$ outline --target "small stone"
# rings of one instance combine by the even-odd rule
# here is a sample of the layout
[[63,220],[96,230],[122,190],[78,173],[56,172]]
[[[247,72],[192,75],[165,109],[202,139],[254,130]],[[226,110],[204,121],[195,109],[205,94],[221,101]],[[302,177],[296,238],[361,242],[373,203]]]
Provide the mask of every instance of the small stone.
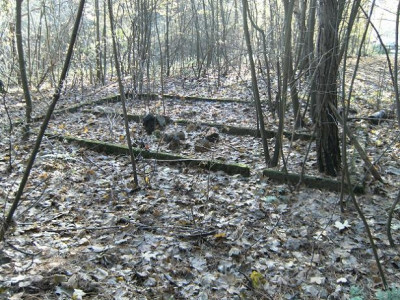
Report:
[[168,145],[168,149],[173,150],[175,150],[179,148],[180,144],[180,139],[175,135],[173,135],[171,140]]
[[150,277],[143,283],[145,285],[143,286],[152,287],[153,287],[157,285],[157,281],[154,278]]
[[156,129],[153,133],[154,136],[158,139],[160,139],[162,135],[161,136],[161,131],[158,129]]
[[204,138],[213,143],[217,142],[219,139],[219,132],[217,128],[213,127],[211,127],[206,133]]
[[183,131],[179,131],[176,135],[180,140],[185,140],[186,138],[185,133]]
[[241,254],[241,250],[240,249],[236,247],[232,247],[229,251],[229,256],[234,257],[236,257],[240,255]]
[[156,120],[159,127],[163,129],[163,127],[164,129],[167,123],[166,118],[164,116],[158,115],[157,117],[156,115]]
[[301,239],[292,238],[288,238],[288,239],[284,245],[286,249],[287,249],[291,251],[296,251],[300,249],[305,243],[305,241]]
[[197,126],[196,124],[191,122],[192,123],[187,124],[186,129],[187,132],[192,132],[196,130],[197,130]]
[[199,139],[195,144],[194,148],[196,152],[206,152],[210,150],[211,150],[211,142],[206,139]]
[[165,133],[163,137],[163,141],[166,143],[168,143],[172,140],[173,136],[173,135]]

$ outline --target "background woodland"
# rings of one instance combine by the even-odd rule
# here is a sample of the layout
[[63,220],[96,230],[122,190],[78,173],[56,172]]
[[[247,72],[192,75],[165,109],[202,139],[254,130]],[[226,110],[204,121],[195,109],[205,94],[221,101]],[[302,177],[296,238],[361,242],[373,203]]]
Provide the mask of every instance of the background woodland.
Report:
[[1,0],[0,22],[1,170],[1,260],[0,297],[15,299],[127,299],[138,298],[193,299],[399,299],[399,245],[400,105],[398,66],[400,2],[367,0],[201,0],[179,1],[136,0],[132,1],[11,1]]

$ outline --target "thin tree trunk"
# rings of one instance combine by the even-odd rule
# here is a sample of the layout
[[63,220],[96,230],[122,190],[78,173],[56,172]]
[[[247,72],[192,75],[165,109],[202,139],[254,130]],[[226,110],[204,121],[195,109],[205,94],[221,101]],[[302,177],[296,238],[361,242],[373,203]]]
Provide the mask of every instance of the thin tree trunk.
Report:
[[317,0],[310,0],[309,10],[307,22],[307,28],[305,34],[305,44],[303,48],[303,52],[301,62],[299,65],[300,70],[307,68],[310,70],[307,73],[308,76],[314,73],[311,67],[314,56],[314,34],[316,18],[316,12]]
[[293,108],[294,120],[294,124],[295,128],[298,128],[303,127],[304,123],[301,113],[300,108],[300,102],[297,88],[296,83],[295,74],[293,68],[293,61],[292,54],[290,51],[289,56],[289,64],[288,68],[289,68],[288,72],[289,80],[290,91]]
[[395,100],[397,115],[397,120],[399,127],[400,125],[400,98],[398,84],[398,57],[399,37],[399,28],[400,8],[400,1],[399,1],[397,9],[396,17],[396,21],[395,46],[394,69],[394,78],[393,82],[395,94]]
[[107,37],[107,30],[106,13],[106,9],[107,5],[106,4],[106,0],[104,0],[103,5],[103,13],[104,17],[103,20],[103,32],[102,36],[103,46],[103,73],[102,77],[103,81],[103,85],[105,85],[105,81],[107,73],[107,41],[106,43]]
[[43,6],[43,4],[40,10],[40,14],[39,21],[37,38],[35,41],[34,60],[34,66],[35,66],[34,70],[36,87],[39,88],[41,83],[41,80],[39,74],[41,52],[42,34],[42,29],[43,11],[44,11]]
[[266,66],[267,72],[267,84],[268,102],[269,110],[271,111],[275,110],[273,109],[272,98],[272,93],[271,82],[270,73],[269,60],[267,54],[267,41],[265,33],[254,21],[250,14],[249,15],[249,19],[253,27],[261,34],[263,45],[263,56],[264,62]]
[[26,65],[24,57],[22,36],[21,27],[21,5],[23,0],[16,0],[16,35],[17,43],[18,57],[20,72],[20,76],[23,89],[24,93],[25,105],[25,112],[26,120],[24,138],[28,138],[29,134],[31,120],[32,108],[32,102],[30,94],[28,80],[26,72]]
[[31,17],[30,6],[30,2],[31,1],[27,0],[27,40],[26,38],[27,44],[27,59],[28,71],[29,75],[27,75],[28,80],[28,84],[29,86],[31,85],[32,75],[32,68],[31,49],[31,38],[30,40],[31,34]]
[[165,52],[166,70],[166,76],[169,77],[170,75],[170,56],[169,37],[169,19],[170,21],[169,14],[169,3],[167,0],[166,7],[166,23],[165,42]]
[[163,113],[165,116],[166,112],[164,97],[164,57],[160,35],[158,26],[158,22],[155,22],[155,26],[159,48],[160,54],[160,64],[159,62],[160,70],[160,77],[161,95],[163,107]]
[[119,55],[118,56],[116,41],[114,29],[114,21],[112,5],[112,1],[108,0],[108,5],[110,22],[110,26],[112,38],[112,41],[114,57],[115,66],[117,74],[119,87],[123,111],[126,136],[128,145],[133,172],[135,188],[139,188],[137,173],[136,164],[136,160],[133,152],[128,120],[127,116],[126,103],[124,88],[122,81],[120,68]]
[[194,29],[196,33],[196,40],[195,44],[196,50],[196,77],[199,78],[201,74],[202,64],[202,56],[201,45],[200,28],[199,19],[196,5],[195,0],[191,0],[191,4],[194,21],[195,28]]
[[[47,58],[47,60],[51,61],[51,65],[49,70],[50,72],[50,82],[52,89],[54,86],[55,81],[56,83],[56,78],[54,72],[54,63],[56,59],[52,57],[54,56],[53,51],[52,52],[50,43],[51,39],[51,35],[50,31],[48,18],[47,15],[46,6],[44,3],[43,7],[44,11],[43,13],[45,22],[46,34],[46,41],[47,51],[45,51]],[[43,58],[43,65],[45,64],[45,60]]]
[[203,75],[205,75],[205,74],[210,67],[211,63],[212,54],[213,50],[212,42],[208,29],[209,29],[209,25],[207,19],[207,12],[205,2],[205,0],[202,0],[203,10],[204,25],[206,38],[206,54],[205,52],[206,60],[206,65],[204,69],[203,70]]
[[249,60],[252,80],[252,89],[255,102],[257,117],[259,121],[261,137],[262,139],[264,154],[264,158],[266,166],[269,166],[270,162],[270,157],[269,153],[268,144],[265,132],[264,120],[263,116],[259,92],[253,55],[248,24],[247,19],[248,9],[248,5],[247,0],[242,0],[242,4],[243,6],[242,10],[243,14],[243,22],[244,32]]
[[299,66],[299,62],[303,59],[302,54],[304,53],[303,50],[305,46],[306,26],[306,18],[307,4],[308,0],[298,0],[296,7],[294,10],[294,14],[296,18],[298,33],[296,37],[295,46],[296,47],[295,54],[295,61],[294,65],[296,70]]
[[276,136],[275,146],[273,158],[271,162],[271,166],[276,166],[278,163],[280,155],[282,151],[282,142],[284,126],[284,121],[286,106],[288,90],[290,72],[291,56],[291,26],[294,4],[294,0],[284,0],[285,19],[284,42],[283,74],[282,89],[282,96],[279,103],[279,121],[278,130]]
[[223,73],[224,77],[228,72],[229,70],[228,65],[229,67],[229,62],[227,52],[227,46],[226,42],[227,38],[227,22],[225,14],[224,4],[224,0],[220,0],[220,14],[221,16],[222,30],[221,45],[220,45],[223,58],[224,58],[222,66],[223,65],[224,66]]
[[79,6],[70,42],[64,64],[58,85],[53,96],[52,102],[48,108],[46,115],[44,119],[31,154],[28,161],[22,178],[14,200],[10,209],[0,229],[0,242],[4,239],[5,234],[10,226],[11,225],[13,216],[20,203],[23,192],[28,180],[31,171],[36,157],[39,151],[40,146],[51,117],[58,101],[60,97],[67,74],[72,56],[74,46],[79,28],[79,25],[82,17],[85,0],[81,0]]
[[102,74],[103,76],[102,65],[102,55],[101,48],[100,27],[100,15],[99,4],[99,0],[95,0],[95,4],[96,28],[96,83],[102,83],[103,81]]

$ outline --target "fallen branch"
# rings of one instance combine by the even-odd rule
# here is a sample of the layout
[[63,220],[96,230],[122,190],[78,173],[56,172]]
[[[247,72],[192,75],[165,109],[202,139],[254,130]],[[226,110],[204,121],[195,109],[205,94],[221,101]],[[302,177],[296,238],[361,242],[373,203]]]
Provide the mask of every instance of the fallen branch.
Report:
[[[271,179],[279,181],[284,183],[288,182],[293,184],[297,184],[301,180],[307,187],[314,188],[319,188],[333,191],[340,192],[342,183],[339,181],[333,179],[310,176],[305,175],[301,177],[300,174],[281,172],[276,170],[267,169],[263,171],[263,175]],[[364,187],[360,185],[350,186],[350,188],[356,193],[360,194],[364,193]],[[349,191],[349,187],[346,183],[343,188],[347,192]]]
[[[250,177],[250,169],[247,165],[241,164],[226,164],[219,161],[203,159],[194,159],[178,155],[160,152],[147,151],[137,148],[132,148],[135,155],[139,155],[146,159],[155,159],[158,161],[165,161],[171,163],[183,163],[189,165],[193,165],[207,170],[216,171],[223,171],[230,175],[240,174],[246,177]],[[93,140],[85,139],[69,136],[46,134],[50,138],[54,138],[62,141],[75,142],[81,146],[95,151],[108,153],[109,154],[128,154],[128,147],[124,145],[120,145]]]
[[197,239],[206,237],[211,235],[215,235],[217,232],[217,230],[213,230],[209,231],[199,231],[194,233],[184,234],[178,234],[177,236],[178,238],[187,239]]

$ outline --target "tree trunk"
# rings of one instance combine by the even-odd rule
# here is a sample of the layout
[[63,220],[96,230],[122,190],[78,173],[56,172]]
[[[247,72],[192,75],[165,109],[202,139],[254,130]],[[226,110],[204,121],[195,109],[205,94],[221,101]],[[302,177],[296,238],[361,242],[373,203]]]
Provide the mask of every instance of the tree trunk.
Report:
[[[276,136],[275,146],[273,158],[271,162],[271,166],[275,166],[278,164],[279,158],[282,152],[282,142],[284,126],[284,121],[286,106],[288,91],[289,80],[292,60],[291,57],[291,41],[292,33],[291,27],[293,12],[294,4],[294,0],[285,0],[284,3],[285,18],[284,41],[284,55],[282,64],[283,66],[282,96],[279,102],[279,121],[278,130]],[[296,112],[295,115],[296,118]]]
[[222,28],[221,45],[221,49],[223,60],[223,64],[222,62],[223,67],[223,71],[222,72],[225,77],[229,71],[229,61],[227,53],[227,42],[226,44],[227,36],[227,29],[228,25],[227,18],[224,6],[224,1],[220,0],[220,8],[221,22]]
[[27,48],[26,52],[27,54],[27,59],[28,71],[29,75],[27,75],[28,81],[29,86],[31,86],[32,78],[32,68],[31,49],[31,19],[30,2],[31,1],[27,0],[27,40],[26,38],[27,44]]
[[265,31],[258,26],[254,21],[250,14],[248,16],[250,21],[252,25],[260,34],[262,38],[262,43],[263,47],[262,50],[264,62],[266,67],[267,83],[267,89],[268,97],[267,101],[268,101],[269,110],[274,113],[274,110],[272,102],[272,93],[271,82],[271,78],[270,74],[271,74],[269,65],[270,61],[270,60],[267,55],[267,40],[266,36]]
[[399,127],[400,125],[400,100],[398,82],[398,58],[399,50],[398,52],[399,42],[399,28],[400,8],[400,0],[397,8],[396,21],[395,29],[396,27],[395,42],[395,48],[394,69],[394,82],[395,100],[397,115],[397,120]]
[[23,0],[16,0],[16,34],[17,44],[18,56],[20,71],[20,76],[23,89],[24,93],[25,103],[26,122],[25,127],[25,134],[24,138],[27,138],[29,134],[29,127],[31,122],[32,106],[32,102],[30,94],[28,80],[26,72],[26,66],[24,57],[23,46],[21,27],[21,5]]
[[320,26],[318,36],[317,52],[319,63],[317,67],[316,86],[316,115],[317,137],[316,141],[317,147],[317,159],[319,171],[335,177],[340,167],[340,153],[338,131],[337,121],[330,107],[331,103],[336,109],[337,105],[337,78],[339,65],[338,56],[339,52],[338,37],[338,26],[339,22],[338,7],[338,0],[319,0],[319,16]]
[[170,23],[169,10],[169,4],[170,3],[166,2],[166,14],[165,19],[166,17],[166,23],[165,28],[166,26],[165,39],[165,50],[166,72],[166,76],[169,77],[170,75],[170,68],[171,70],[170,61],[170,54],[169,35],[169,27]]
[[251,43],[247,19],[248,9],[248,5],[247,0],[242,0],[243,10],[243,21],[244,33],[247,47],[250,66],[252,81],[252,87],[255,103],[257,115],[258,121],[259,119],[260,131],[263,145],[264,155],[264,159],[267,166],[269,166],[270,162],[270,158],[267,140],[266,141],[264,122],[261,105],[259,91],[257,81],[254,61],[253,57],[253,53]]
[[[317,0],[310,0],[310,2],[307,23],[307,28],[305,33],[305,37],[304,46],[302,50],[301,61],[299,65],[299,69],[302,70],[310,68],[314,57],[314,41],[315,21],[316,17],[315,16]],[[314,71],[312,70],[307,71],[307,75],[311,75]]]
[[133,152],[129,126],[128,121],[127,115],[126,102],[124,88],[122,81],[122,76],[120,68],[120,64],[118,52],[117,48],[115,32],[114,27],[114,19],[113,14],[112,1],[108,0],[108,4],[110,24],[110,28],[112,37],[112,41],[114,60],[116,70],[117,74],[119,88],[123,110],[125,130],[131,162],[133,170],[133,175],[134,179],[135,189],[139,187],[137,172],[136,165],[136,159]]
[[193,14],[195,28],[194,28],[196,36],[195,38],[196,58],[196,77],[199,78],[201,73],[202,65],[202,57],[201,44],[200,27],[198,10],[196,6],[196,4],[194,0],[192,0],[191,3]]
[[100,15],[99,4],[99,0],[95,0],[95,4],[96,28],[96,83],[103,83],[103,79],[102,77],[103,73],[102,68],[102,53],[101,48],[100,27]]
[[58,86],[55,92],[51,103],[47,111],[32,151],[26,166],[25,170],[15,197],[11,207],[0,229],[0,242],[4,239],[5,234],[12,223],[12,219],[15,212],[18,207],[33,166],[36,157],[39,151],[40,146],[51,117],[54,111],[56,105],[61,95],[71,60],[74,46],[83,12],[85,0],[81,0],[70,41],[62,71],[58,84]]
[[106,9],[107,5],[106,4],[106,0],[104,0],[103,5],[103,16],[104,14],[103,23],[103,32],[102,36],[103,46],[103,72],[102,77],[103,81],[102,84],[105,85],[105,81],[107,73],[107,30],[106,13]]

